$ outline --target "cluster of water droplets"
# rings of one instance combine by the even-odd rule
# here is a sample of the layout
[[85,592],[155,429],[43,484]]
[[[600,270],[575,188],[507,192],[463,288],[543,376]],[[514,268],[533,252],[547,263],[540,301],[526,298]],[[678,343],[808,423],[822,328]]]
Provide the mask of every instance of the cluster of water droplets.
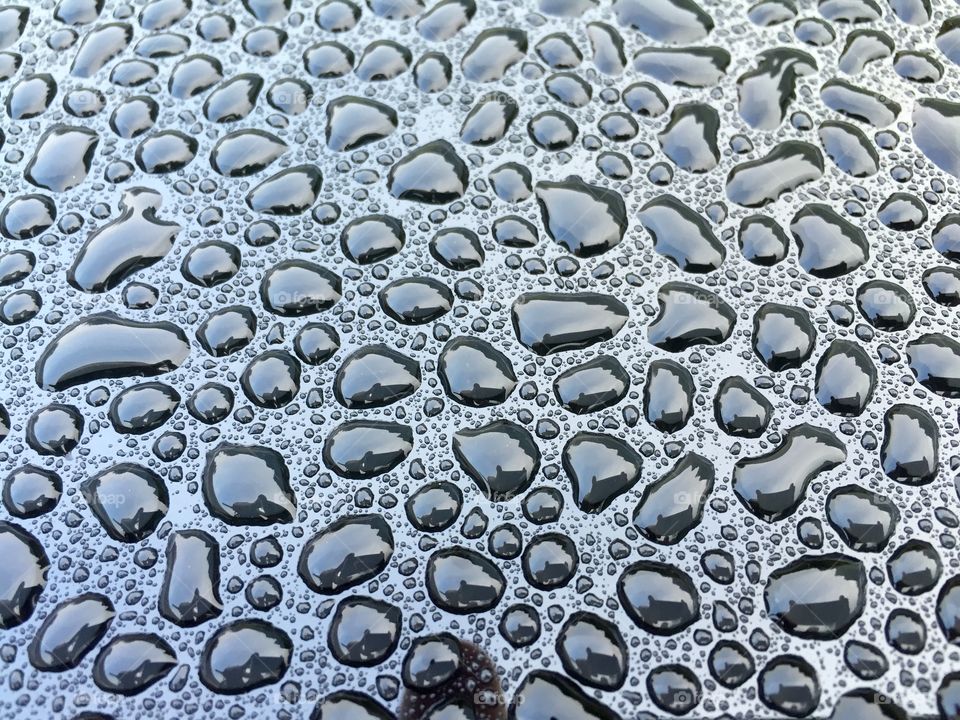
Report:
[[960,718],[960,552],[957,548],[960,368],[960,101],[960,15],[951,4],[917,0],[735,0],[528,0],[513,2],[390,0],[50,0],[0,6],[0,479],[0,652],[2,716],[515,720],[698,717]]

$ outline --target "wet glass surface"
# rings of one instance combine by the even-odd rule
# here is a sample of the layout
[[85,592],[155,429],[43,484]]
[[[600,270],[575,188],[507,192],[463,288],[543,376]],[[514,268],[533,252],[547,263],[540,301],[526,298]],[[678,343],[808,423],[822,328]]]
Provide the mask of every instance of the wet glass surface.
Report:
[[375,720],[652,720],[662,718],[960,718],[960,204],[960,8],[945,0],[3,0],[0,26],[0,717]]

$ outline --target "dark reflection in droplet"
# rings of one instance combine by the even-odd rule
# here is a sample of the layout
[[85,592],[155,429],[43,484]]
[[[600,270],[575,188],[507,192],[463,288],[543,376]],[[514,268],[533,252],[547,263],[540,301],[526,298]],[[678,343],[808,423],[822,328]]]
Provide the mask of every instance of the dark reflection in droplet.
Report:
[[841,114],[880,128],[890,125],[894,122],[901,111],[900,105],[884,96],[835,77],[823,84],[820,93],[821,99],[827,107]]
[[568,69],[576,67],[583,61],[582,53],[570,36],[564,33],[554,33],[542,38],[536,45],[535,50],[540,58],[553,69]]
[[875,148],[855,125],[840,121],[827,121],[822,123],[817,133],[828,157],[845,173],[858,178],[874,175],[879,171],[879,157]]
[[960,640],[960,575],[954,575],[945,582],[941,589],[937,599],[937,618],[941,628],[948,642],[955,644]]
[[659,314],[648,327],[648,339],[654,345],[670,352],[679,352],[696,345],[720,345],[730,336],[736,319],[736,313],[726,302],[717,295],[698,286],[680,282],[670,282],[663,285],[658,292]]
[[910,231],[919,229],[926,221],[928,216],[927,208],[919,198],[909,193],[897,192],[887,197],[877,210],[877,216],[881,223],[890,228],[897,231]]
[[422,691],[433,689],[449,681],[461,668],[461,656],[459,644],[454,637],[447,633],[417,638],[411,646],[404,659],[402,673],[404,685],[409,688]]
[[305,545],[298,564],[298,573],[310,589],[321,594],[334,594],[355,586],[379,574],[386,566],[394,551],[394,539],[388,523],[378,514],[348,516],[336,521],[309,540]]
[[531,586],[543,590],[552,590],[567,585],[575,574],[579,564],[579,555],[575,543],[568,536],[558,533],[547,533],[538,536],[529,542],[524,550],[521,563],[525,579]]
[[0,322],[9,325],[17,325],[27,322],[35,317],[42,308],[42,298],[35,290],[20,290],[9,294],[0,301]]
[[430,558],[427,565],[426,584],[431,600],[440,608],[452,613],[463,614],[481,612],[495,608],[504,593],[506,582],[502,573],[491,561],[474,551],[461,547],[453,547],[435,552]]
[[326,465],[340,476],[357,479],[372,478],[386,473],[402,462],[413,449],[413,432],[409,426],[388,422],[358,420],[345,422],[333,430],[326,438],[323,449],[323,458]]
[[348,74],[353,70],[355,57],[353,51],[340,43],[332,41],[326,41],[310,46],[303,54],[303,60],[305,68],[309,75],[317,78],[326,79],[338,78]]
[[579,257],[587,257],[603,253],[619,244],[622,240],[628,224],[624,201],[618,193],[585,183],[574,176],[563,182],[541,182],[536,185],[536,194],[546,228],[551,238]]
[[399,322],[410,325],[428,323],[441,317],[451,310],[454,301],[453,294],[445,284],[433,278],[412,278],[399,278],[383,288],[378,295],[381,306],[388,315]]
[[336,609],[330,627],[328,640],[331,652],[340,663],[356,667],[372,666],[381,663],[394,652],[399,641],[402,613],[397,607],[371,598],[355,597],[341,602]]
[[806,205],[793,216],[790,229],[799,249],[799,261],[804,270],[819,278],[833,278],[850,272],[866,262],[869,257],[869,244],[863,231],[842,217],[827,205],[815,203]]
[[740,686],[755,673],[755,663],[749,651],[741,644],[735,641],[721,640],[711,650],[708,660],[710,673],[714,679],[726,688],[735,688]]
[[627,568],[618,581],[619,596],[628,614],[643,630],[658,635],[674,635],[695,622],[700,616],[700,598],[692,579],[674,565],[651,561],[641,561]]
[[90,235],[81,248],[67,274],[67,279],[74,287],[89,292],[103,292],[113,289],[136,272],[152,265],[165,257],[170,251],[181,228],[179,223],[161,220],[156,216],[162,200],[161,194],[146,188],[132,188],[123,195],[120,215]]
[[561,405],[570,412],[581,414],[596,412],[616,404],[625,396],[631,384],[630,377],[617,359],[611,356],[602,355],[594,359],[568,369],[558,375],[554,383],[554,392]]
[[85,34],[70,69],[70,74],[78,78],[86,78],[93,77],[102,67],[122,53],[133,38],[133,29],[126,23],[107,23],[93,28],[89,33]]
[[623,39],[616,29],[605,23],[597,22],[587,24],[587,34],[589,38],[593,55],[593,63],[601,73],[610,76],[619,76],[624,72],[627,62],[627,58]]
[[44,113],[53,101],[58,89],[57,84],[51,75],[44,73],[42,74],[31,74],[20,79],[13,87],[7,96],[6,105],[7,115],[14,120],[24,120],[34,118]]
[[300,330],[294,338],[293,342],[294,350],[301,361],[311,365],[320,365],[335,354],[341,345],[339,335],[333,327],[325,323],[307,323]]
[[36,256],[32,252],[25,250],[16,250],[0,255],[0,286],[12,285],[30,276],[36,266]]
[[783,121],[791,104],[795,99],[799,77],[814,73],[818,68],[816,60],[808,53],[790,47],[777,47],[761,51],[757,56],[757,67],[740,76],[737,80],[740,116],[752,127],[761,130],[775,130]]
[[740,205],[752,208],[761,207],[776,201],[785,194],[793,191],[803,185],[821,178],[824,170],[823,157],[816,147],[808,143],[796,141],[787,141],[776,146],[764,157],[736,165],[727,176],[726,193],[730,200]]
[[639,220],[653,238],[655,250],[666,257],[683,270],[690,273],[708,273],[719,268],[724,262],[726,251],[713,232],[706,220],[673,195],[662,195],[643,205],[638,214]]
[[477,8],[474,0],[443,0],[436,4],[417,21],[416,27],[421,36],[430,41],[441,42],[452,38],[469,23],[476,13]]
[[240,130],[221,136],[211,151],[210,158],[211,167],[219,174],[230,177],[243,177],[255,174],[265,169],[287,150],[287,145],[273,134],[258,130]]
[[52,199],[45,195],[37,194],[25,194],[14,198],[6,205],[0,214],[0,231],[5,237],[15,240],[26,240],[36,237],[48,229],[55,221],[57,214],[56,205]]
[[586,347],[614,337],[624,325],[629,315],[627,308],[615,297],[594,293],[564,294],[553,293],[526,293],[518,297],[513,306],[512,312],[514,329],[521,343],[538,354],[543,355]]
[[953,307],[960,305],[960,270],[946,266],[936,266],[925,271],[922,277],[923,287],[927,294],[936,302],[944,306]]
[[133,695],[141,693],[165,677],[176,664],[176,656],[172,648],[160,637],[151,633],[117,635],[98,654],[93,667],[93,681],[100,689],[108,692],[126,695]]
[[159,106],[152,98],[145,96],[135,96],[118,105],[112,114],[110,120],[111,129],[122,138],[129,139],[137,137],[151,129],[156,121],[159,113]]
[[232,354],[247,346],[253,340],[256,330],[256,316],[247,306],[236,305],[219,309],[210,314],[197,330],[196,336],[204,350],[209,354],[215,357],[224,357]]
[[561,629],[557,641],[557,653],[567,673],[583,683],[599,689],[612,691],[620,688],[625,681],[628,669],[628,650],[620,632],[613,623],[592,613],[578,612],[571,616]]
[[944,676],[944,678],[937,692],[937,703],[942,717],[948,720],[957,720],[960,716],[960,672],[951,672]]
[[223,82],[207,96],[203,106],[204,115],[212,122],[217,123],[233,122],[247,117],[253,110],[263,86],[263,78],[253,73],[245,73],[233,77]]
[[771,573],[764,591],[765,603],[769,617],[787,632],[798,637],[825,640],[838,638],[846,632],[863,612],[866,604],[866,572],[861,562],[845,554],[806,555]]
[[877,378],[876,368],[866,351],[859,345],[847,340],[834,340],[817,363],[815,385],[815,392],[817,399],[828,411],[843,416],[858,416],[865,410],[872,397]]
[[720,384],[714,399],[714,414],[720,428],[728,434],[735,436],[758,437],[765,431],[773,412],[773,406],[759,391],[740,376],[733,376],[723,380]]
[[191,415],[204,424],[217,424],[226,418],[232,410],[235,397],[233,391],[221,384],[213,382],[200,385],[187,401],[187,408]]
[[113,604],[105,596],[94,593],[86,593],[60,603],[47,616],[29,645],[28,654],[31,665],[40,671],[62,672],[78,666],[83,659],[105,635],[115,615]]
[[916,309],[914,301],[906,290],[895,283],[883,280],[872,280],[858,287],[856,298],[858,308],[863,316],[876,328],[888,331],[901,331],[907,329],[915,317]]
[[517,379],[511,362],[505,355],[485,341],[477,338],[462,336],[454,339],[445,346],[438,359],[437,370],[446,393],[461,404],[476,407],[483,407],[500,404],[506,401],[516,387]]
[[354,149],[389,136],[397,128],[397,114],[393,108],[375,101],[352,96],[344,96],[332,101],[327,105],[326,139],[328,147],[336,151],[345,151]]
[[880,649],[868,643],[854,640],[848,640],[844,649],[844,660],[848,668],[859,678],[865,680],[876,680],[887,672],[889,665],[887,660]]
[[52,510],[57,504],[63,491],[63,483],[61,477],[54,471],[28,464],[14,469],[3,481],[2,497],[4,508],[13,516],[24,519],[36,517]]
[[437,233],[430,241],[430,252],[437,260],[450,269],[461,271],[477,268],[481,266],[485,257],[479,238],[473,231],[462,228],[448,228]]
[[384,345],[371,345],[356,351],[345,359],[335,379],[334,392],[338,401],[347,408],[379,407],[391,404],[415,392],[420,385],[421,379],[419,364],[410,358]]
[[916,539],[911,539],[893,551],[887,562],[887,571],[891,584],[899,593],[909,596],[917,596],[932,590],[940,580],[943,566],[939,553],[930,543]]
[[658,140],[665,155],[673,161],[679,168],[695,173],[707,172],[716,166],[720,156],[717,139],[720,122],[718,113],[713,107],[699,103],[685,103],[674,106],[668,124],[658,136]]
[[688,713],[699,704],[702,692],[701,684],[692,670],[685,665],[674,664],[657,667],[651,670],[647,677],[647,689],[654,704],[659,708],[676,715],[683,715]]
[[240,384],[249,400],[262,407],[277,408],[286,405],[293,401],[299,391],[301,368],[299,361],[285,350],[270,350],[255,357],[241,374]]
[[469,175],[467,165],[446,140],[437,140],[417,148],[392,166],[388,175],[388,189],[393,196],[400,199],[430,204],[446,204],[461,197],[466,191]]
[[[592,98],[593,90],[590,84],[573,72],[560,72],[549,76],[544,83],[544,88],[551,97],[570,108],[579,108],[587,106]],[[569,117],[561,113],[546,114],[546,119],[540,122],[539,126],[530,126],[531,131],[538,130],[541,138],[545,138],[550,124],[557,125],[559,130],[568,128],[571,121]],[[565,130],[570,134],[576,134],[576,128]],[[551,116],[556,122],[550,123]]]
[[471,82],[485,83],[500,80],[513,65],[522,60],[528,49],[527,35],[522,30],[509,28],[492,28],[479,33],[471,45],[464,54],[461,65],[464,77]]
[[895,480],[910,485],[922,485],[933,481],[936,477],[939,466],[939,427],[930,414],[920,407],[906,404],[897,404],[890,407],[884,415],[884,437],[880,452],[881,463],[885,473]]
[[772,371],[776,372],[799,367],[810,357],[815,343],[816,332],[807,312],[801,308],[773,303],[766,303],[754,315],[752,344],[755,352]]
[[[416,640],[404,663],[401,673],[405,685],[396,720],[419,720],[426,718],[456,720],[507,720],[506,707],[503,701],[499,673],[491,656],[473,642],[460,640],[446,633],[425,637],[422,643]],[[413,672],[415,663],[418,676],[434,686],[426,688],[413,687],[408,676],[408,668]]]
[[734,492],[743,504],[758,517],[767,522],[776,522],[793,514],[803,501],[808,484],[820,474],[841,464],[847,457],[845,445],[831,432],[808,424],[801,424],[787,431],[779,447],[761,456],[738,460],[734,468],[732,484]]
[[913,127],[912,136],[917,148],[935,165],[954,176],[960,176],[960,108],[960,104],[944,100],[929,97],[916,100],[913,107],[912,121]]
[[714,487],[715,471],[713,464],[702,456],[695,453],[688,453],[682,458],[663,476],[645,487],[633,515],[633,524],[642,535],[652,541],[663,544],[676,544],[699,524],[706,502]]
[[47,131],[38,141],[36,150],[24,172],[24,177],[34,185],[55,192],[64,192],[82,183],[88,173],[99,142],[99,136],[91,130],[85,128],[63,125],[58,125]]
[[536,641],[540,635],[540,622],[538,613],[533,607],[526,605],[515,605],[506,610],[501,619],[499,629],[504,638],[515,648],[525,647]]
[[113,426],[119,432],[137,434],[149,432],[163,425],[174,413],[179,406],[181,398],[175,389],[162,383],[144,383],[128,388],[117,395],[111,404],[109,414]]
[[216,693],[237,694],[278,682],[285,674],[290,664],[293,652],[293,642],[284,631],[263,620],[239,620],[224,626],[211,636],[204,647],[199,664],[201,682]]
[[187,166],[195,157],[198,147],[198,143],[196,139],[175,130],[164,130],[146,139],[138,146],[134,156],[138,166],[145,172],[153,174],[164,174],[179,170]]
[[4,559],[4,582],[0,587],[0,629],[10,629],[27,621],[31,616],[47,583],[48,557],[41,543],[30,533],[19,525],[5,521],[0,521],[0,554]]
[[228,524],[257,526],[292,522],[296,512],[296,500],[290,485],[289,471],[281,455],[275,451],[265,447],[223,443],[208,453],[203,474],[203,497],[211,513]]
[[485,496],[494,501],[509,500],[527,489],[535,476],[540,464],[540,453],[533,438],[524,428],[509,421],[499,420],[478,428],[458,430],[453,437],[453,451],[464,470],[473,478]]
[[516,163],[507,162],[490,171],[489,178],[495,192],[500,199],[508,203],[518,203],[530,197],[532,193],[532,175],[529,169]]
[[453,67],[448,57],[438,52],[432,52],[423,54],[414,67],[413,74],[415,84],[420,91],[426,93],[439,93],[447,88],[452,78],[453,72]]
[[692,415],[695,390],[692,376],[686,368],[672,360],[654,360],[648,367],[646,382],[644,386],[643,405],[646,419],[654,427],[664,433],[672,433],[684,428]]
[[810,663],[797,655],[779,655],[771,660],[761,671],[758,679],[760,699],[768,708],[792,717],[802,718],[812,713],[819,704],[821,693],[820,683],[816,672]]
[[838,69],[845,74],[854,75],[861,73],[868,64],[892,56],[894,49],[894,41],[886,33],[874,30],[864,29],[858,29],[850,33],[847,37],[844,47],[838,60]]
[[519,107],[514,99],[502,93],[485,97],[480,100],[467,115],[460,130],[460,138],[462,142],[477,146],[488,146],[496,143],[504,137],[519,112]]
[[394,715],[388,710],[370,697],[354,691],[337,691],[318,701],[310,716],[310,720],[394,720]]
[[463,501],[463,494],[456,485],[448,482],[435,482],[424,486],[418,490],[410,497],[405,505],[407,517],[416,528],[423,532],[438,532],[444,530],[455,522],[460,513]]
[[139,376],[152,376],[169,372],[180,366],[189,355],[189,344],[183,331],[170,323],[142,323],[122,319],[111,312],[90,316],[66,328],[46,348],[37,362],[36,371],[36,383],[46,389],[59,390],[90,381],[114,377]]
[[889,615],[884,629],[887,642],[892,647],[899,652],[908,655],[916,655],[923,651],[926,644],[927,636],[926,627],[921,616],[912,611],[901,608],[896,608]]
[[900,520],[900,512],[894,503],[885,496],[855,485],[851,484],[839,487],[830,492],[826,501],[826,512],[827,520],[843,541],[854,550],[860,552],[879,552],[885,548]]
[[260,287],[260,295],[265,307],[270,311],[280,316],[300,316],[320,312],[334,305],[341,298],[342,282],[340,277],[322,266],[303,260],[286,260],[279,263],[266,272]]
[[670,48],[643,48],[633,58],[633,69],[658,81],[682,87],[701,88],[716,85],[724,76],[731,59],[729,52],[719,47],[704,47]]
[[960,397],[960,343],[948,336],[938,333],[929,333],[907,343],[906,350],[911,370],[921,385],[943,397],[952,398]]
[[574,683],[559,673],[547,670],[537,669],[529,672],[523,681],[516,689],[508,711],[511,720],[546,720],[546,713],[572,720],[618,720],[620,716],[599,701],[586,694]]
[[169,494],[163,479],[150,469],[133,463],[120,463],[98,473],[82,483],[81,488],[83,496],[89,504],[91,510],[112,539],[130,544],[139,541],[152,534],[166,514],[169,507]]
[[859,719],[868,720],[909,720],[909,715],[889,697],[877,691],[867,688],[860,688],[845,693],[837,700],[829,720]]
[[214,57],[206,55],[192,55],[182,59],[171,71],[168,84],[169,93],[176,98],[183,100],[193,97],[212,87],[223,79],[223,67],[219,60]]
[[322,174],[315,165],[299,165],[282,171],[268,178],[252,189],[246,198],[247,205],[254,211],[272,215],[295,215],[303,213],[313,205],[316,200],[322,184]]
[[220,597],[220,547],[215,539],[202,530],[185,530],[172,533],[169,537],[166,553],[166,567],[158,607],[160,615],[182,627],[193,627],[219,616],[224,606]]
[[571,147],[575,141],[579,133],[576,123],[566,114],[556,111],[545,111],[534,116],[529,122],[527,127],[528,133],[535,144],[544,149],[550,151],[562,150]]
[[79,444],[83,431],[83,417],[78,409],[73,406],[61,404],[52,404],[38,410],[28,418],[25,434],[28,445],[40,455],[55,456],[63,456],[68,454]]

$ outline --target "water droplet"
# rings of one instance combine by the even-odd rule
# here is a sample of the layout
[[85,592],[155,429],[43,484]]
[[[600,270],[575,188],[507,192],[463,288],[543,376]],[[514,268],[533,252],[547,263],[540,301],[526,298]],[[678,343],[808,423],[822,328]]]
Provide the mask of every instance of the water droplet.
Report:
[[285,674],[291,661],[293,650],[292,642],[285,632],[267,622],[259,620],[239,620],[221,628],[211,636],[204,648],[200,661],[200,678],[205,686],[218,693],[233,694],[245,692],[278,682]]

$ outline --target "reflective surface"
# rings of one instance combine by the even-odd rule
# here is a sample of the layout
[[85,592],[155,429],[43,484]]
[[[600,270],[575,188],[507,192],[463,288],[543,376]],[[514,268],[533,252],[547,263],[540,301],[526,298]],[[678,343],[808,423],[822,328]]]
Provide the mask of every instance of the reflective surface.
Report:
[[703,718],[960,718],[959,452],[960,346],[960,103],[956,96],[960,11],[947,0],[698,1],[694,0],[50,0],[11,2],[0,9],[0,717],[495,720]]

